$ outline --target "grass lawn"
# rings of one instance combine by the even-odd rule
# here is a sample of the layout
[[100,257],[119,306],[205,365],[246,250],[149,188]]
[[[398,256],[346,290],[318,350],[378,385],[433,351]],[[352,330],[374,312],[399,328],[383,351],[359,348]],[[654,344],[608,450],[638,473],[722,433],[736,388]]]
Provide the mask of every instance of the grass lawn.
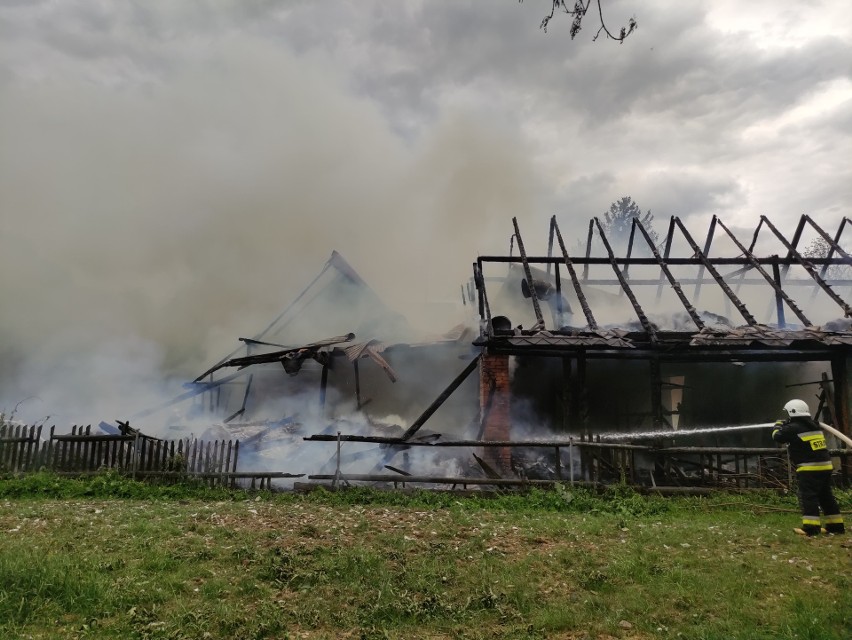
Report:
[[[799,521],[794,497],[768,493],[691,498],[643,497],[621,488],[600,494],[567,488],[480,498],[428,491],[408,495],[359,489],[303,495],[216,491],[189,487],[154,487],[112,476],[79,481],[36,476],[0,482],[0,638],[253,639],[267,638],[520,639],[687,638],[846,639],[852,636],[852,536],[797,537],[791,530]],[[838,492],[844,513],[852,508],[852,492]]]

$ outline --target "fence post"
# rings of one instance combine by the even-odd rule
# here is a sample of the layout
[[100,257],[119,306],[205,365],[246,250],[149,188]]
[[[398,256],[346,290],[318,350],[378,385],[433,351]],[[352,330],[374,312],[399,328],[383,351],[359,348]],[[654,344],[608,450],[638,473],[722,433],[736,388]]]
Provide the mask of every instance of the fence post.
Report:
[[573,437],[569,437],[569,465],[570,483],[573,487],[575,483],[574,474],[574,459],[573,452],[574,448],[573,443]]
[[134,435],[133,456],[132,472],[132,476],[133,480],[136,480],[137,473],[139,462],[140,455],[139,446],[139,431],[137,430]]
[[332,484],[332,488],[336,490],[340,479],[341,471],[341,433],[340,431],[337,432],[336,457],[336,469],[334,478]]
[[[236,439],[234,450],[232,472],[235,473],[237,472],[237,464],[239,449],[240,441]],[[236,486],[236,477],[232,476],[231,481],[231,486],[232,488]]]

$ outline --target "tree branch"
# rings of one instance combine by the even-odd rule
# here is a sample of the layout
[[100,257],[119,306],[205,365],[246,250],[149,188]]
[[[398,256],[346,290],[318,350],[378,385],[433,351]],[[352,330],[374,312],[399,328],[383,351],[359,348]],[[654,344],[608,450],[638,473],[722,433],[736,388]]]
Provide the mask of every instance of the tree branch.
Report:
[[[543,18],[540,27],[543,31],[547,32],[548,25],[555,15],[557,10],[573,17],[570,33],[572,41],[582,28],[582,23],[591,5],[593,0],[575,0],[571,10],[564,0],[552,0],[551,13]],[[618,35],[614,35],[608,28],[605,21],[600,0],[594,0],[597,6],[600,26],[591,41],[596,41],[602,32],[606,35],[606,38],[621,43],[637,29],[639,23],[631,16],[626,26],[621,27]]]

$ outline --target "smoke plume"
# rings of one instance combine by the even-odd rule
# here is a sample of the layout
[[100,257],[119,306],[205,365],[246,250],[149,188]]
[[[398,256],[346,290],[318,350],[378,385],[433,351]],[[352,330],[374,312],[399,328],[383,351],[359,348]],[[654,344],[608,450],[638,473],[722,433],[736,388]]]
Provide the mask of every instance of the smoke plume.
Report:
[[338,249],[389,306],[428,325],[428,302],[459,298],[458,290],[477,252],[503,250],[508,240],[507,219],[533,210],[535,187],[526,153],[515,132],[461,113],[443,114],[416,139],[402,139],[368,97],[355,95],[329,64],[235,37],[210,52],[186,54],[144,77],[101,82],[77,73],[34,80],[22,77],[1,79],[3,114],[0,124],[0,277],[0,410],[10,411],[22,399],[18,417],[34,420],[49,414],[59,422],[119,418],[150,402],[168,380],[194,375],[235,346],[236,337],[259,331],[316,275],[333,249]]

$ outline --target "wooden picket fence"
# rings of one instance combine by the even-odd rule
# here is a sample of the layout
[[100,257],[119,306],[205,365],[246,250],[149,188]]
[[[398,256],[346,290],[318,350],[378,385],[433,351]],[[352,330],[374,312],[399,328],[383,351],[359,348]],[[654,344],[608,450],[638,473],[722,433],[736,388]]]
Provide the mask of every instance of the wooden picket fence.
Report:
[[24,473],[46,470],[61,474],[84,475],[110,470],[134,477],[158,477],[164,479],[196,478],[210,485],[224,484],[236,487],[237,478],[251,478],[254,486],[255,475],[236,473],[240,442],[227,440],[203,441],[194,439],[162,440],[140,434],[122,435],[91,434],[91,426],[73,426],[70,434],[59,435],[54,433],[55,427],[51,427],[48,439],[42,439],[42,426],[0,425],[0,473]]

